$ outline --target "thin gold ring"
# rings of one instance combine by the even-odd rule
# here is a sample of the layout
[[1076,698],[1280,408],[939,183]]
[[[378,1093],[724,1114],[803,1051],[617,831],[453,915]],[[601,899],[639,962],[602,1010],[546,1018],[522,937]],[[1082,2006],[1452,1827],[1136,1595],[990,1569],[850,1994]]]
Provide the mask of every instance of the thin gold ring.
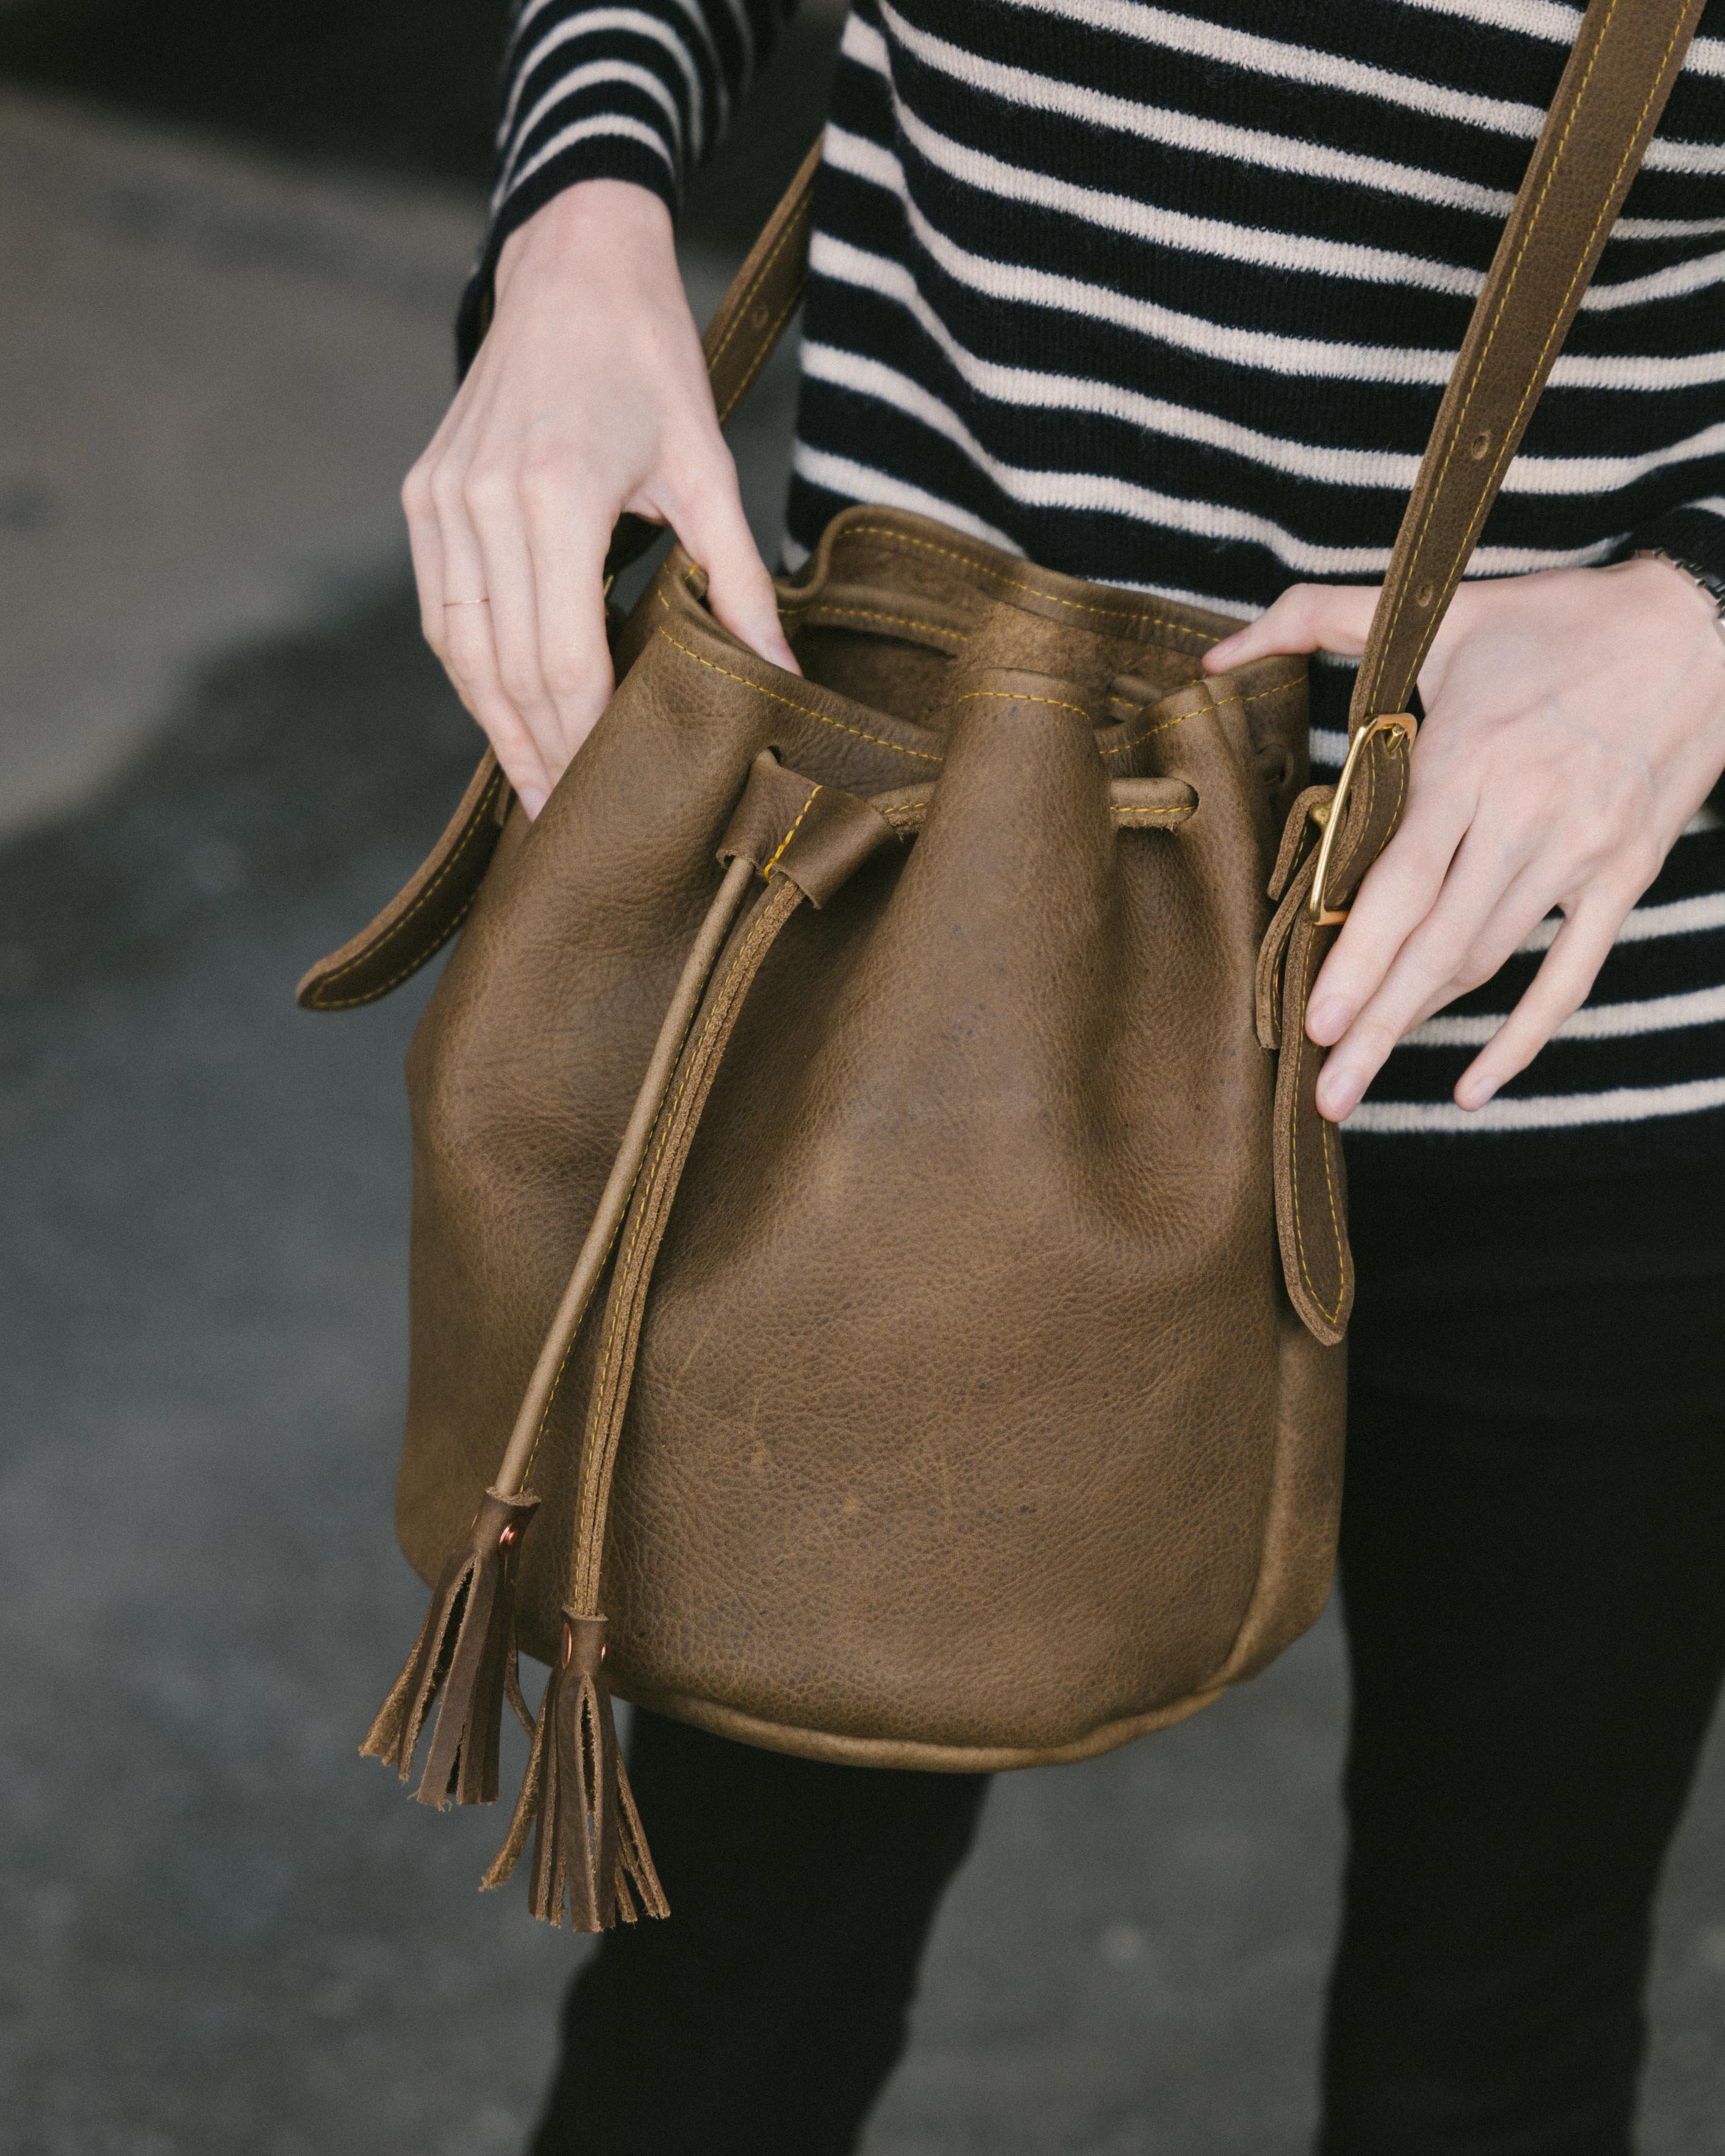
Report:
[[445,599],[443,603],[445,608],[455,607],[485,605],[490,603],[488,594],[475,598],[465,599]]

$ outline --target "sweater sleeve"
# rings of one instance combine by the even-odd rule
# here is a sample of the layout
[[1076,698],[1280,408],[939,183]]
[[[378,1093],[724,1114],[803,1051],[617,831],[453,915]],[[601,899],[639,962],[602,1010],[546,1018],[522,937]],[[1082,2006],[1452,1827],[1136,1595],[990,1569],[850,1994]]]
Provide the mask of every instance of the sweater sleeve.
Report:
[[1725,581],[1725,493],[1686,503],[1660,513],[1635,531],[1625,552],[1643,549],[1657,549],[1707,572],[1709,575]]
[[721,137],[757,68],[770,52],[796,0],[516,0],[504,50],[497,173],[485,245],[463,298],[457,326],[458,367],[465,373],[486,326],[496,258],[507,237],[557,192],[582,179],[608,178],[633,182],[656,192],[676,216],[689,177]]

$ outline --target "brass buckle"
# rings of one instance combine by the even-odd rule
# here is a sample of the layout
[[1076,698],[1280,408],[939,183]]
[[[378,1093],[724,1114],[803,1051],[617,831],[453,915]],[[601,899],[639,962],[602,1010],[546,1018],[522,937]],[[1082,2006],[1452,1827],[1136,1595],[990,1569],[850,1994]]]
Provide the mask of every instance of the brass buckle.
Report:
[[1418,727],[1410,713],[1378,715],[1353,737],[1330,801],[1316,805],[1310,813],[1322,832],[1307,906],[1308,920],[1315,927],[1339,925],[1348,919],[1350,908],[1327,908],[1323,899],[1332,852],[1354,776],[1368,743],[1378,733],[1394,732],[1411,745]]

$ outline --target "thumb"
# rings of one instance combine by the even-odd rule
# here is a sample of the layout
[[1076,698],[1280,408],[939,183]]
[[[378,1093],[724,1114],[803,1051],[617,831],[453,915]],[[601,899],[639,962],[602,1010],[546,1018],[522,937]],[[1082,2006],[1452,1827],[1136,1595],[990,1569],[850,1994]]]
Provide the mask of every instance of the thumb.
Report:
[[1362,654],[1378,596],[1378,588],[1302,583],[1290,587],[1252,624],[1212,647],[1203,658],[1204,671],[1213,674],[1268,656],[1299,654],[1321,649],[1347,657]]

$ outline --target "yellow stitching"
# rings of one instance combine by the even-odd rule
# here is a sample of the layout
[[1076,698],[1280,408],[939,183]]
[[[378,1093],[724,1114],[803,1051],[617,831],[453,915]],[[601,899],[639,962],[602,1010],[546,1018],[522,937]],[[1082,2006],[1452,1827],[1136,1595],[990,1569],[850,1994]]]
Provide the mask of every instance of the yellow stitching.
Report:
[[[1183,723],[1189,716],[1197,716],[1198,712],[1184,712],[1173,718],[1159,721],[1142,733],[1101,752],[1105,757],[1117,755],[1139,745],[1163,732],[1170,730]],[[1214,708],[1212,705],[1199,708],[1205,711]]]
[[[1196,711],[1189,711],[1158,722],[1143,733],[1100,752],[1105,757],[1118,756],[1161,732],[1182,724],[1189,717],[1235,704],[1242,706],[1280,694],[1297,685],[1296,681],[1287,681],[1244,698],[1236,694],[1214,699]],[[1126,706],[1140,711],[1153,706],[1146,702]],[[1181,685],[1183,688],[1195,685],[1195,682]],[[1167,692],[1171,695],[1180,693],[1176,690]]]
[[925,630],[963,642],[969,641],[968,633],[942,624],[937,624],[882,610],[851,607],[839,607],[815,599],[801,608],[793,605],[781,605],[778,610],[782,616],[795,617],[805,613],[809,615],[822,614],[877,620]]
[[[1205,709],[1219,709],[1230,704],[1250,704],[1300,686],[1300,677],[1295,676],[1245,698],[1235,692],[1222,697],[1214,697]],[[1153,698],[1133,701],[1122,698],[1110,700],[1122,709],[1141,711],[1152,708],[1186,689],[1206,684],[1212,677],[1199,675],[1179,684]]]
[[[1509,446],[1515,438],[1523,414],[1537,393],[1534,380],[1530,380],[1506,432],[1504,441],[1486,484],[1487,491],[1498,481],[1506,465]],[[1445,584],[1450,583],[1477,537],[1490,505],[1475,511],[1456,556],[1445,578]],[[1417,675],[1418,667],[1436,632],[1437,624],[1435,619],[1422,638],[1414,654],[1413,667],[1404,679],[1402,694],[1397,700],[1399,706],[1406,703],[1408,689]],[[1558,332],[1555,322],[1542,346],[1533,372],[1536,379]],[[1566,290],[1558,317],[1567,311],[1570,296],[1583,276],[1583,269],[1579,265]],[[1602,224],[1610,213],[1609,207],[1600,212],[1589,234],[1587,251],[1590,251]],[[1631,143],[1638,137],[1653,100],[1653,94],[1650,93],[1638,117]],[[1610,194],[1615,197],[1625,164],[1629,162],[1631,152],[1626,150],[1613,180]],[[1662,56],[1661,72],[1661,78],[1681,30],[1681,24]],[[1608,14],[1604,28],[1609,28],[1610,18]],[[1602,29],[1600,44],[1604,43],[1604,29]],[[1457,440],[1461,435],[1458,424]]]
[[[1337,1322],[1347,1290],[1346,1249],[1335,1193],[1333,1167],[1334,1129],[1325,1118],[1322,1143],[1328,1201],[1337,1250],[1338,1284],[1336,1304],[1332,1310],[1323,1304],[1307,1264],[1299,1201],[1298,1149],[1300,1084],[1307,1042],[1304,1023],[1313,981],[1310,955],[1316,943],[1316,934],[1308,937],[1298,1027],[1298,1045],[1293,1082],[1293,1111],[1291,1120],[1291,1185],[1301,1276],[1319,1312],[1332,1324]],[[1377,774],[1375,759],[1367,757],[1368,787],[1362,829],[1369,829],[1374,802]],[[1407,761],[1399,758],[1399,792],[1390,831],[1399,821],[1408,780]]]
[[[1338,1292],[1333,1310],[1325,1305],[1312,1277],[1306,1256],[1300,1207],[1300,1182],[1298,1165],[1298,1142],[1301,1113],[1301,1086],[1307,1045],[1305,1019],[1312,981],[1312,953],[1317,941],[1317,931],[1309,932],[1305,952],[1305,971],[1297,1025],[1298,1048],[1292,1084],[1293,1098],[1291,1121],[1291,1185],[1301,1273],[1316,1307],[1329,1323],[1336,1323],[1345,1291],[1345,1277],[1338,1273]],[[1326,1147],[1326,1173],[1329,1175],[1328,1153]],[[1334,1203],[1332,1188],[1331,1204],[1333,1220]]]
[[[1342,1255],[1341,1231],[1335,1203],[1330,1131],[1327,1123],[1321,1137],[1332,1229],[1337,1245],[1338,1281],[1337,1299],[1333,1310],[1324,1304],[1307,1263],[1299,1199],[1298,1142],[1300,1126],[1301,1083],[1308,1043],[1305,1023],[1313,979],[1312,954],[1317,941],[1315,930],[1307,936],[1298,1022],[1298,1047],[1293,1082],[1294,1098],[1291,1131],[1291,1179],[1296,1237],[1302,1278],[1319,1312],[1332,1324],[1337,1322],[1346,1291],[1346,1270]],[[1375,761],[1368,757],[1365,766],[1368,787],[1361,829],[1369,829],[1376,777]]]
[[1162,691],[1155,696],[1145,699],[1110,698],[1110,703],[1125,710],[1141,712],[1160,705],[1170,696],[1204,684],[1207,678],[1200,674]]
[[1334,1126],[1325,1120],[1322,1139],[1322,1148],[1326,1175],[1327,1196],[1337,1262],[1337,1291],[1335,1308],[1329,1315],[1332,1322],[1337,1322],[1348,1291],[1348,1265],[1347,1248],[1338,1213],[1334,1173],[1335,1152],[1338,1142]]
[[[500,783],[507,783],[500,767],[481,794],[469,820],[458,834],[449,858],[412,905],[361,952],[325,978],[325,983],[331,985],[376,955],[393,937],[398,934],[432,897],[443,881],[461,865],[475,831],[481,827],[485,814],[494,803]],[[369,1000],[386,991],[374,988],[352,1001]]]
[[[1321,1140],[1326,1177],[1327,1194],[1337,1265],[1337,1291],[1335,1311],[1326,1314],[1335,1323],[1348,1292],[1348,1250],[1337,1200],[1334,1172],[1336,1147],[1339,1142],[1334,1126],[1324,1118]],[[1367,757],[1368,789],[1363,830],[1369,830],[1375,804],[1377,775],[1376,758]],[[1306,990],[1307,1001],[1312,981],[1308,966]],[[1302,1006],[1301,1034],[1304,1039],[1304,1009]]]
[[1300,1254],[1300,1276],[1320,1315],[1335,1325],[1348,1291],[1348,1269],[1341,1258],[1341,1225],[1335,1212],[1335,1179],[1331,1170],[1331,1127],[1320,1116],[1325,1132],[1319,1142],[1324,1151],[1324,1178],[1331,1201],[1331,1224],[1337,1244],[1337,1280],[1334,1309],[1328,1309],[1307,1265],[1307,1241],[1300,1219],[1300,1079],[1307,1062],[1307,1006],[1311,1001],[1311,954],[1318,944],[1315,928],[1307,937],[1305,953],[1305,978],[1300,985],[1299,1049],[1294,1059],[1294,1118],[1287,1143],[1294,1193],[1294,1243]]
[[1142,608],[1132,609],[1097,606],[1068,599],[1022,579],[1016,579],[978,562],[967,553],[888,528],[859,526],[850,527],[850,532],[858,536],[876,536],[901,546],[916,547],[965,564],[973,572],[1009,589],[1023,591],[1070,609],[1120,620],[1142,621],[1198,639],[1208,648],[1223,640],[1183,624],[1147,613]]
[[728,346],[746,321],[752,303],[768,280],[779,256],[797,235],[798,227],[808,220],[813,211],[812,191],[793,213],[778,239],[743,295],[734,319],[715,352],[708,372],[715,371]]
[[768,689],[705,658],[670,634],[662,624],[656,633],[697,664],[753,690],[757,695],[793,710],[828,726],[914,758],[938,764],[945,761],[942,757],[915,749],[850,726],[808,706]]
[[710,377],[716,372],[723,355],[747,318],[752,301],[768,279],[778,257],[796,235],[798,226],[807,220],[813,209],[812,190],[793,213],[779,239],[739,302],[737,316],[716,350],[707,368]]
[[[1188,817],[1196,812],[1189,803],[1170,808],[1141,808],[1126,804],[1109,803],[1109,813],[1117,815],[1148,815],[1173,817]],[[931,805],[928,801],[898,803],[884,813],[888,820],[920,810],[925,810]]]
[[989,692],[969,692],[956,700],[958,704],[972,701],[1009,701],[1018,703],[1041,706],[1073,712],[1089,722],[1091,714],[1085,708],[1061,700],[1034,696],[1021,696],[1010,692],[993,691]]
[[[691,1079],[707,1030],[704,1028],[701,1040],[697,1041],[677,1091],[665,1114],[663,1131],[646,1173],[629,1245],[619,1264],[619,1280],[626,1277],[644,1223],[660,1163],[674,1125],[677,1109]],[[622,1313],[620,1307],[614,1307],[597,1378],[583,1452],[594,1444],[599,1429],[602,1409],[606,1405],[605,1394],[611,1352]],[[771,900],[762,907],[755,926],[739,952],[732,968],[726,969],[727,979],[748,962],[757,942],[768,933],[768,924],[773,910]],[[581,1516],[587,1511],[587,1500],[593,1483],[588,1475],[583,1473],[579,1500],[582,1513],[578,1515],[575,1557],[578,1573],[582,1564],[587,1537],[592,1530],[592,1523]],[[803,896],[793,885],[781,887],[794,892],[796,896],[771,927],[774,936]],[[596,1459],[583,1461],[583,1466],[598,1465]],[[717,1018],[716,1006],[709,1020]]]
[[[1535,234],[1551,186],[1554,183],[1563,154],[1616,8],[1617,0],[1612,1],[1574,98],[1516,257],[1507,270],[1497,308],[1450,435],[1420,528],[1409,557],[1407,570],[1373,678],[1369,701],[1375,703],[1383,685],[1383,675],[1398,624],[1414,580],[1414,566],[1441,495],[1444,480],[1463,432],[1467,416],[1528,248]],[[1487,490],[1502,465],[1501,453],[1485,483]],[[1513,434],[1513,425],[1506,433],[1506,444]]]
[[768,878],[794,837],[818,793],[823,789],[819,783],[814,784],[805,803],[777,849],[761,870],[763,878]]
[[[1419,536],[1409,554],[1408,570],[1373,675],[1368,701],[1376,706],[1396,627],[1414,579],[1413,569],[1440,497],[1444,479],[1464,431],[1466,418],[1525,256],[1559,170],[1563,151],[1584,102],[1588,85],[1604,46],[1617,9],[1617,0],[1611,0],[1591,56],[1576,93],[1520,248],[1507,276],[1497,311],[1451,432]],[[1576,269],[1574,272],[1482,491],[1488,498],[1504,468],[1518,425],[1532,397],[1547,352],[1550,350],[1600,228],[1612,213],[1613,199],[1658,90],[1658,80],[1644,104]],[[1441,581],[1449,587],[1466,558],[1491,504],[1489,500],[1475,514]],[[1435,614],[1417,647],[1404,680],[1401,702],[1440,624]],[[1662,56],[1660,80],[1689,15],[1686,8]]]
[[779,336],[786,322],[801,303],[804,287],[803,280],[799,280],[790,299],[778,317],[763,333],[761,348],[721,411],[717,414],[719,424],[722,428],[773,354]]
[[[454,916],[431,947],[415,956],[408,963],[385,981],[347,998],[325,999],[320,995],[312,1008],[327,1011],[353,1008],[380,998],[429,963],[456,932],[477,901],[479,892],[476,887]],[[376,949],[386,939],[380,937]]]
[[[1348,1247],[1339,1217],[1333,1171],[1336,1148],[1339,1142],[1334,1127],[1326,1121],[1323,1136],[1323,1149],[1327,1194],[1337,1260],[1338,1283],[1336,1312],[1338,1315],[1348,1289]],[[1408,779],[1408,759],[1398,757],[1399,796],[1389,824],[1390,836],[1399,824]],[[1376,772],[1374,764],[1370,772],[1370,788],[1367,802],[1368,828],[1375,802]],[[1311,980],[1308,973],[1308,998]]]

